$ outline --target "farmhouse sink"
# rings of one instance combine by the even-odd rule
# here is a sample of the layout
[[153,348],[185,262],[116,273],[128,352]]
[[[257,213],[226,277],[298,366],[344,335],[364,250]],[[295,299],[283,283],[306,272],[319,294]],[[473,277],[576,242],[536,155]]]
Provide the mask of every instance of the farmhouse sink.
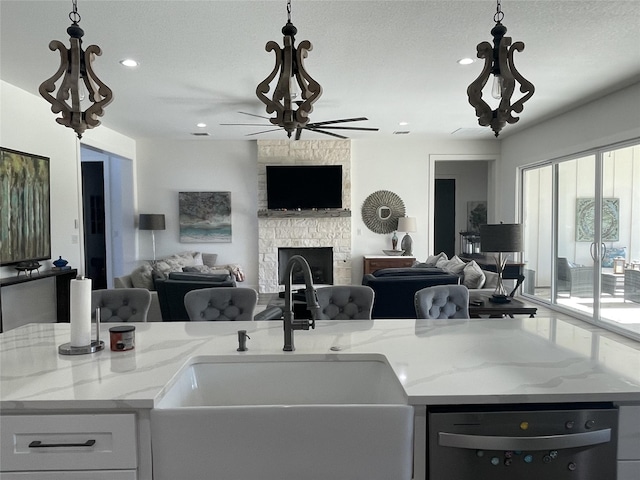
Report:
[[377,355],[279,355],[256,357],[202,357],[193,359],[165,389],[151,414],[154,479],[160,480],[180,478],[199,479],[243,479],[278,480],[292,478],[303,480],[328,479],[411,479],[412,466],[413,411],[396,376],[384,357]]

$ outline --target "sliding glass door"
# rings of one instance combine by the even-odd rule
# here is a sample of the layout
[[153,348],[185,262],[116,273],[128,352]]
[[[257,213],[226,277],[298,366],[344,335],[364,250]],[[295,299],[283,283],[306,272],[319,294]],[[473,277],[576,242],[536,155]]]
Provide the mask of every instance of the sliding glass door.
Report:
[[524,223],[526,275],[523,293],[568,312],[610,328],[640,336],[640,144],[590,152],[579,157],[560,159],[523,170],[522,183],[522,217]]

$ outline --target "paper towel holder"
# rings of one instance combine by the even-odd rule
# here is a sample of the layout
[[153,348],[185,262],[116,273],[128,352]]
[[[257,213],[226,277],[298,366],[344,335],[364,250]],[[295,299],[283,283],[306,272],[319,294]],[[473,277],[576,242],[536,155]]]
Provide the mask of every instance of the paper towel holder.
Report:
[[90,344],[85,346],[72,346],[70,342],[63,344],[58,347],[58,353],[64,355],[78,355],[95,353],[105,348],[105,342],[99,339],[100,333],[99,334],[100,322],[100,308],[96,308],[96,312],[95,316],[96,320],[96,336],[95,340],[92,340]]

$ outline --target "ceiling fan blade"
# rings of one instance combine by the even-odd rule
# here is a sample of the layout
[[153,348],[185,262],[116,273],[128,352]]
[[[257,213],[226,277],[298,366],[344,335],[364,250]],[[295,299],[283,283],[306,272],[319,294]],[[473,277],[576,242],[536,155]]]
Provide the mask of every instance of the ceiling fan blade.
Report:
[[265,124],[258,124],[238,123],[222,123],[218,125],[225,126],[257,126],[264,127],[269,126],[271,125]]
[[276,129],[271,129],[258,132],[256,132],[245,135],[246,136],[258,135],[259,134],[271,132],[275,131],[282,130],[281,128],[274,128]]
[[328,135],[342,139],[348,139],[348,137],[336,134],[335,133],[322,130],[313,128],[309,128],[305,127],[305,129],[315,132],[324,134]]
[[323,126],[328,124],[341,123],[350,122],[361,121],[365,121],[369,119],[365,117],[357,117],[359,118],[340,119],[327,121],[317,122],[307,125],[312,127],[319,126]]
[[[369,127],[354,127],[336,126],[324,125],[319,128],[328,129],[350,130],[371,131],[379,131],[379,128]],[[313,128],[317,128],[315,127],[310,127]]]
[[263,115],[258,115],[250,113],[239,111],[238,113],[251,116],[265,119],[269,120],[270,118],[271,117],[261,116]]

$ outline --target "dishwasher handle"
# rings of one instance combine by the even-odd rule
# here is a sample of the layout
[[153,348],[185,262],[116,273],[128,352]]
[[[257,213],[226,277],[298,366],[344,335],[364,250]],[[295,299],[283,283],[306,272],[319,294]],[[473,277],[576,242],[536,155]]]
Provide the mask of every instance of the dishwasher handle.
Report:
[[469,449],[486,450],[528,450],[532,451],[539,450],[555,450],[588,446],[606,443],[611,440],[611,428],[581,433],[557,435],[521,437],[474,435],[439,432],[438,442],[440,446]]

